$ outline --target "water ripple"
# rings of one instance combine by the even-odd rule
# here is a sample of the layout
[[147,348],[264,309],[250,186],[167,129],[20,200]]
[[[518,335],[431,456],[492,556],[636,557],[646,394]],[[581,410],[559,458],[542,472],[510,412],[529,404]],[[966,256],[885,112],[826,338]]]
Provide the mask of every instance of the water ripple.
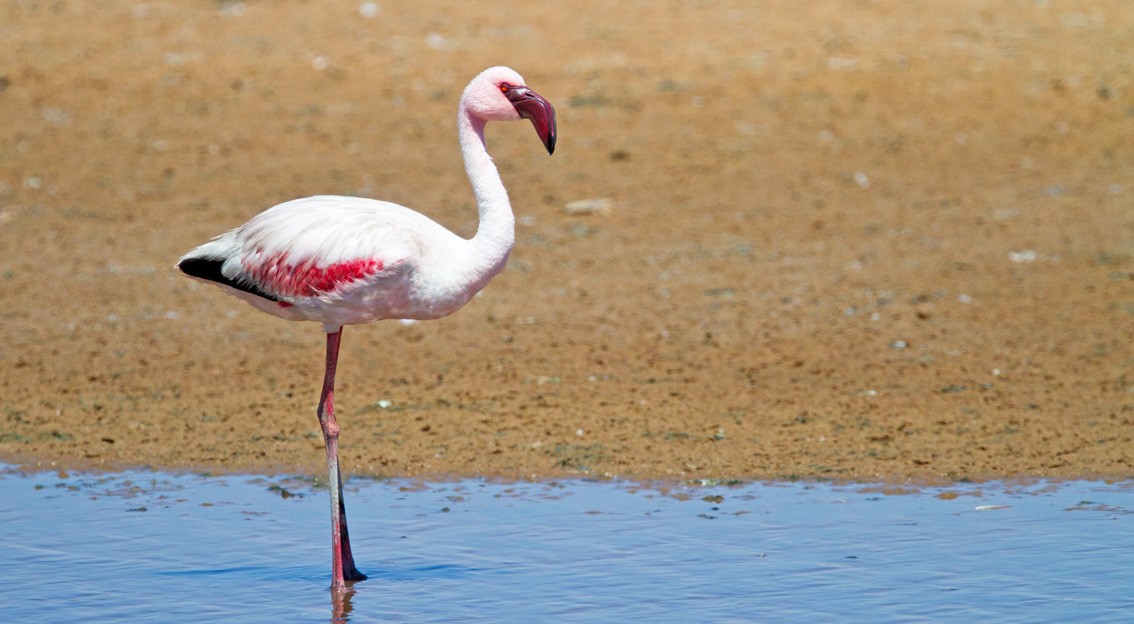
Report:
[[325,492],[300,478],[218,477],[141,472],[100,475],[0,472],[0,600],[6,621],[163,622],[405,621],[520,622],[782,622],[786,621],[959,622],[1122,621],[1133,610],[1128,571],[1134,568],[1134,492],[1129,485],[1092,482],[964,485],[948,488],[905,490],[875,486],[785,483],[656,487],[593,481],[505,484],[474,480],[450,483],[353,480],[347,492],[354,552],[369,580],[355,585],[346,602],[333,604],[329,590],[329,524]]

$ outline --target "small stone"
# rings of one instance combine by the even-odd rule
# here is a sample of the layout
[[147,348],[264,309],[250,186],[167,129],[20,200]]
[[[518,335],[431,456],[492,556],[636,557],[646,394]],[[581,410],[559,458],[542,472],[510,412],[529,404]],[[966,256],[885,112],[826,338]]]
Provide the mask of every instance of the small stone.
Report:
[[367,1],[369,2],[363,2],[359,7],[359,12],[361,16],[368,19],[372,19],[380,13],[381,9],[377,3]]
[[1010,261],[1014,263],[1030,263],[1035,261],[1038,257],[1036,252],[1032,250],[1025,250],[1017,252],[1009,252],[1008,255]]
[[607,216],[611,213],[613,203],[610,198],[596,198],[571,201],[565,205],[564,210],[567,214],[576,215],[584,215],[595,214],[601,216]]

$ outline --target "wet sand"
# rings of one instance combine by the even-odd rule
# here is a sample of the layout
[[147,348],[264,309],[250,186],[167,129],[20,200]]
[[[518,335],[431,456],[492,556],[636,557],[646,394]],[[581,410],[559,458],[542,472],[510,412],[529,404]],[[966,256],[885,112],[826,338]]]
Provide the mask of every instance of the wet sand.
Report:
[[[1024,477],[1130,477],[1134,469],[1134,88],[1129,55],[1134,5],[1119,0],[1088,3],[1001,2],[913,3],[585,2],[552,8],[540,3],[482,2],[455,9],[448,3],[222,2],[26,2],[0,10],[0,461],[69,467],[145,466],[232,472],[323,471],[322,443],[313,409],[321,380],[324,338],[318,326],[273,319],[171,268],[181,253],[282,200],[325,192],[376,197],[412,206],[467,237],[477,216],[455,143],[455,100],[470,77],[491,64],[510,64],[559,108],[560,145],[549,158],[526,123],[490,126],[489,144],[518,213],[517,244],[507,268],[465,309],[444,321],[345,328],[337,394],[344,471],[368,475],[714,479],[781,478],[938,481]],[[606,199],[605,211],[567,211],[570,201]]]

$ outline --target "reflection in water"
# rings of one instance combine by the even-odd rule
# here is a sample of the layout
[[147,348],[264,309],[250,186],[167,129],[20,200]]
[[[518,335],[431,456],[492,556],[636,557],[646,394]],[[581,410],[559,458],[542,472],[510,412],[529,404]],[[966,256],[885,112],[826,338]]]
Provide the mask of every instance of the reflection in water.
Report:
[[353,609],[352,600],[355,594],[355,590],[353,587],[353,582],[349,582],[347,587],[341,590],[333,588],[331,590],[332,605],[330,623],[333,624],[346,624],[349,620],[349,615]]
[[[1128,573],[1134,566],[1134,494],[1129,483],[966,484],[926,490],[829,484],[672,485],[665,491],[622,483],[580,481],[537,483],[354,481],[348,484],[359,536],[353,545],[370,578],[331,596],[330,622],[654,621],[658,622],[823,621],[896,621],[915,615],[927,621],[1033,621],[1041,604],[1045,621],[1123,621],[1134,608]],[[137,472],[104,475],[26,474],[0,468],[0,598],[4,621],[161,622],[269,622],[326,620],[330,579],[325,560],[325,494],[305,479],[214,477]]]

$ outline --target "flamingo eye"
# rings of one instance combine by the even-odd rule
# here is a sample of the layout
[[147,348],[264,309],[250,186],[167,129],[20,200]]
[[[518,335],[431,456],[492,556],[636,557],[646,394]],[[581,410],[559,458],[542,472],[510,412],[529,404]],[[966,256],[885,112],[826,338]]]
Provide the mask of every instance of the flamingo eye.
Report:
[[506,93],[510,90],[511,86],[507,83],[500,83],[499,87],[502,93]]

